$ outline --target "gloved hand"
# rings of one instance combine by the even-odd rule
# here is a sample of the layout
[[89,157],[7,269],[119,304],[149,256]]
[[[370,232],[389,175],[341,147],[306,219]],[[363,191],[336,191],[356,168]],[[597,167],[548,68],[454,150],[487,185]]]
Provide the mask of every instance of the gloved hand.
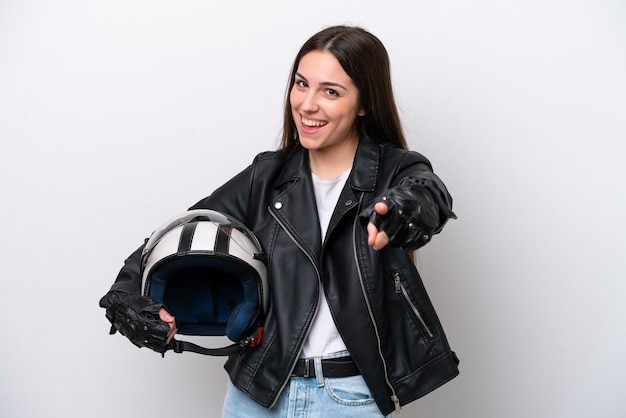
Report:
[[160,319],[159,312],[163,307],[162,303],[153,300],[147,297],[120,291],[109,291],[100,301],[100,306],[106,309],[106,317],[112,323],[111,335],[118,331],[138,347],[146,347],[160,353],[164,352],[167,345],[168,332],[170,331],[170,325]]
[[361,216],[367,217],[372,224],[381,232],[385,232],[391,245],[398,246],[410,251],[418,248],[429,242],[433,235],[439,232],[448,218],[456,218],[450,207],[451,203],[447,198],[447,193],[442,193],[445,187],[430,171],[421,175],[409,177],[401,181],[399,185],[390,189],[374,203],[381,202],[387,205],[388,209],[387,213],[383,215],[374,210],[374,205],[362,212]]

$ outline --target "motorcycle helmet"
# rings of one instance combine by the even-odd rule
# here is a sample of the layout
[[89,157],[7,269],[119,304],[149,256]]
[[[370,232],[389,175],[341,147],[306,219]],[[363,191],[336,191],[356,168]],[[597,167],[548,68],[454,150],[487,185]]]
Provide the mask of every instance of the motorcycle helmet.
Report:
[[[261,246],[255,236],[240,221],[217,211],[199,209],[185,212],[165,223],[151,235],[143,250],[141,260],[142,294],[162,303],[167,311],[175,317],[179,334],[205,336],[226,336],[240,347],[259,344],[262,330],[261,323],[267,307],[267,273]],[[189,350],[193,344],[181,345],[178,341],[178,349],[174,347],[175,351]],[[228,354],[231,352],[210,352],[205,354]]]

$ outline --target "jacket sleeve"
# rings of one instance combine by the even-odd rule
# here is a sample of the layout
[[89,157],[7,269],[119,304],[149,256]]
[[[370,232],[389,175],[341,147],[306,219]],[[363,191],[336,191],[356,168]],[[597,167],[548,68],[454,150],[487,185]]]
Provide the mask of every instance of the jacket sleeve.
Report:
[[[362,211],[361,216],[368,218],[380,230],[385,232],[389,238],[391,245],[398,246],[408,250],[415,250],[429,242],[432,236],[440,232],[449,218],[457,219],[452,209],[452,199],[446,187],[439,177],[433,172],[429,162],[419,154],[410,151],[402,160],[398,167],[397,173],[389,188],[376,198],[372,204]],[[378,202],[383,202],[389,207],[386,215],[379,215],[374,209],[374,205]]]
[[249,211],[252,176],[255,167],[254,164],[248,167],[226,183],[217,189],[210,195],[202,199],[188,209],[190,210],[197,209],[208,209],[217,211],[231,216],[249,226]]
[[141,270],[140,266],[141,260],[141,255],[146,242],[130,255],[125,261],[123,266],[120,270],[116,279],[110,290],[111,291],[121,291],[126,293],[137,294],[141,294]]

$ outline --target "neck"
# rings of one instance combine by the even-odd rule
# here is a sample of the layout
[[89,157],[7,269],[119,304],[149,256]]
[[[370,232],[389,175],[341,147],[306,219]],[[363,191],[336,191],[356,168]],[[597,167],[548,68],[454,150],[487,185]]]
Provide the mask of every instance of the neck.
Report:
[[337,148],[316,150],[309,150],[309,163],[311,171],[318,177],[323,179],[335,177],[352,167],[358,144],[358,139],[356,140],[343,143],[341,147]]

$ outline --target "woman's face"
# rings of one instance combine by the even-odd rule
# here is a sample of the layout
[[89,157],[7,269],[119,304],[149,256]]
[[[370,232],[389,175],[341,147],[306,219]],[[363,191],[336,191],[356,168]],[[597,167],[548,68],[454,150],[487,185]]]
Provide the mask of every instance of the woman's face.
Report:
[[351,78],[345,72],[338,61],[331,53],[317,50],[308,53],[302,57],[299,63],[290,95],[292,114],[299,136],[300,142],[304,148],[318,152],[338,150],[358,142],[358,135],[355,128],[356,117],[364,114],[359,104],[359,93]]

